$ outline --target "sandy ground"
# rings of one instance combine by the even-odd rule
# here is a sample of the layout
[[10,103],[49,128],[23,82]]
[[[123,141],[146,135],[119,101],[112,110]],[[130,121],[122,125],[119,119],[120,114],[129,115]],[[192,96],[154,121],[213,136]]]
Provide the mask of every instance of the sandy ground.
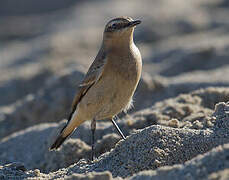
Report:
[[[0,179],[30,179],[34,178],[47,179],[130,179],[225,179],[229,179],[229,103],[229,38],[228,34],[229,28],[229,3],[225,0],[220,0],[209,1],[205,0],[171,1],[166,0],[122,1],[71,1],[50,3],[45,6],[43,0],[32,4],[26,0],[23,1],[24,6],[16,6],[10,1],[3,0],[0,5],[0,71]],[[111,123],[105,120],[97,122],[96,139],[96,158],[93,162],[89,162],[90,152],[90,122],[83,123],[58,151],[49,152],[48,148],[58,130],[62,127],[69,112],[72,99],[77,89],[77,85],[82,79],[99,48],[105,23],[112,18],[121,15],[126,15],[142,20],[142,24],[137,27],[135,33],[135,41],[142,54],[143,60],[143,70],[142,77],[134,97],[134,108],[126,114],[122,113],[117,117],[117,122],[127,137],[125,141],[121,140]]]

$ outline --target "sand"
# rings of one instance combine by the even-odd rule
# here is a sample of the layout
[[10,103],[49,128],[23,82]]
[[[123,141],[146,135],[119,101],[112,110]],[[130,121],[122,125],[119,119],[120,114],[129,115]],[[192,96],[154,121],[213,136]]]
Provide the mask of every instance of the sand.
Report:
[[[228,50],[229,46],[228,25],[229,7],[226,0],[216,1],[170,1],[166,0],[154,1],[150,0],[125,2],[120,0],[112,1],[69,1],[63,4],[59,1],[45,6],[43,1],[28,5],[27,1],[23,0],[24,7],[20,6],[16,9],[12,8],[11,1],[7,3],[0,3],[0,23],[1,27],[0,32],[0,67],[0,179],[64,179],[203,179],[229,179],[228,155],[229,143],[229,77],[229,55]],[[58,151],[48,151],[49,146],[56,134],[57,130],[63,126],[70,111],[71,102],[78,85],[96,54],[101,42],[104,24],[114,16],[128,15],[142,20],[142,24],[135,30],[135,41],[141,51],[143,59],[143,71],[141,79],[134,97],[134,108],[127,113],[121,113],[116,120],[123,132],[128,137],[125,141],[121,139],[112,125],[109,121],[104,120],[97,123],[96,138],[96,159],[90,163],[90,122],[86,122],[80,126]]]

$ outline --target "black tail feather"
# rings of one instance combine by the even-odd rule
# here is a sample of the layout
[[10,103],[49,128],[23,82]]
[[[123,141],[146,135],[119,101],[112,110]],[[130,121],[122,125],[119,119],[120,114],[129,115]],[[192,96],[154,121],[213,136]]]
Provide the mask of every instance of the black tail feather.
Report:
[[66,139],[68,136],[64,137],[62,135],[63,130],[67,127],[68,123],[61,129],[60,134],[52,145],[49,149],[49,150],[58,149]]
[[60,135],[52,145],[49,149],[50,150],[58,149],[61,145],[66,139],[68,136],[67,137],[63,137]]

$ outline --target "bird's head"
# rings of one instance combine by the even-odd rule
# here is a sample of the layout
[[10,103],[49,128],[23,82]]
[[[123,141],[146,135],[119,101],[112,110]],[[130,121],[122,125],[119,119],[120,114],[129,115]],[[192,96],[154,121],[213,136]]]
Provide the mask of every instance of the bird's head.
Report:
[[107,24],[106,24],[104,32],[104,36],[105,40],[120,40],[132,39],[133,37],[133,33],[135,26],[141,23],[141,21],[139,20],[133,20],[132,18],[128,17],[121,17],[110,20]]

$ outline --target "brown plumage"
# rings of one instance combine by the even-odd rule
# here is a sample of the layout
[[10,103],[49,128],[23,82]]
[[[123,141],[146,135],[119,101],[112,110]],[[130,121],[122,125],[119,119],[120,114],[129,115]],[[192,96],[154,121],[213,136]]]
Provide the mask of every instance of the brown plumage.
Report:
[[[94,133],[96,120],[106,119],[107,118],[111,119],[115,126],[117,126],[112,119],[113,117],[122,111],[127,109],[131,106],[132,98],[140,78],[142,66],[141,54],[133,41],[133,34],[135,26],[141,22],[139,21],[135,21],[128,17],[119,17],[108,22],[105,28],[102,45],[94,61],[90,67],[83,81],[80,83],[78,92],[73,100],[72,109],[68,122],[62,130],[50,149],[57,149],[64,141],[79,125],[87,120],[93,120],[92,129]],[[123,134],[120,132],[123,138],[124,138]]]

